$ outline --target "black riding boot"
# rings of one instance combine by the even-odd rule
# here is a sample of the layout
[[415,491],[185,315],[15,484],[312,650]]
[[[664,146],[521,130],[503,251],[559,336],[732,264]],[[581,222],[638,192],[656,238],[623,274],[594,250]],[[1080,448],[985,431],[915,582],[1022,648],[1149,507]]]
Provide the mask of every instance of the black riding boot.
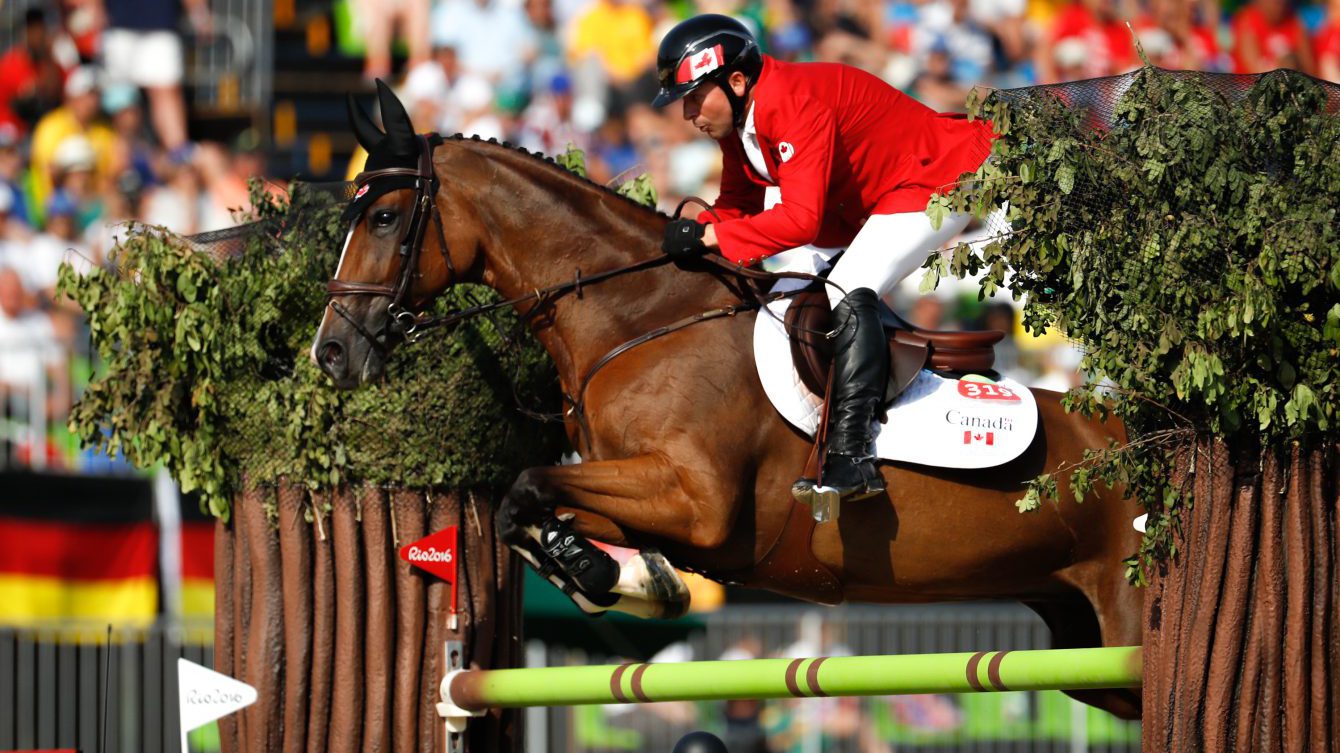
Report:
[[812,505],[815,518],[822,521],[836,517],[838,501],[852,499],[862,499],[884,493],[885,487],[871,451],[873,423],[882,403],[888,378],[888,343],[878,313],[878,297],[869,287],[852,290],[834,309],[833,318],[837,331],[835,342],[834,369],[826,456],[820,484],[813,486],[808,501],[800,491],[796,496]]

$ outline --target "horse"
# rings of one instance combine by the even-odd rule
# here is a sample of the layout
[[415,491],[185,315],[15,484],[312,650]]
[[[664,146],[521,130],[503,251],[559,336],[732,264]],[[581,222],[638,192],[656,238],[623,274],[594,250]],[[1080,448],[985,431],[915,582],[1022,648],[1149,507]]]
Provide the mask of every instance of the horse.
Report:
[[[811,441],[777,415],[760,385],[751,353],[756,308],[738,277],[710,264],[666,263],[659,246],[668,218],[535,154],[493,140],[417,136],[402,106],[384,85],[380,90],[385,134],[350,100],[354,134],[371,155],[392,154],[394,166],[365,173],[349,214],[353,219],[310,356],[343,389],[379,378],[396,343],[417,336],[418,312],[452,284],[480,282],[508,299],[552,359],[568,404],[564,429],[582,461],[522,471],[497,508],[503,536],[530,564],[544,566],[532,540],[541,521],[560,515],[581,537],[662,554],[676,567],[814,602],[912,603],[1008,599],[1026,603],[1048,624],[1055,648],[1140,644],[1142,594],[1127,583],[1122,559],[1138,548],[1139,536],[1130,523],[1136,509],[1122,488],[1100,488],[1083,504],[1071,501],[1066,472],[1058,473],[1058,499],[1024,515],[1014,506],[1030,479],[1080,463],[1084,450],[1126,441],[1122,425],[1065,412],[1059,394],[1038,389],[1039,433],[1024,455],[1001,467],[966,471],[896,463],[882,464],[887,494],[846,505],[835,523],[816,526],[792,499],[791,485],[811,454]],[[1072,691],[1071,696],[1130,720],[1140,716],[1139,690]],[[630,578],[620,578],[615,608],[677,599],[653,588],[636,595]],[[606,603],[547,567],[541,571],[591,613]]]

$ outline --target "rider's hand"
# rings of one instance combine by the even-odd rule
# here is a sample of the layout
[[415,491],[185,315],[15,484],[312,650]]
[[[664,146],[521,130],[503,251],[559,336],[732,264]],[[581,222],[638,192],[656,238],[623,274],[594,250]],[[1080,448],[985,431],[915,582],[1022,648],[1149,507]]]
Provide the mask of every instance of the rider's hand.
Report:
[[707,248],[702,241],[706,226],[692,219],[679,219],[670,221],[666,227],[662,245],[662,249],[665,254],[676,260],[688,259],[700,256],[706,253]]

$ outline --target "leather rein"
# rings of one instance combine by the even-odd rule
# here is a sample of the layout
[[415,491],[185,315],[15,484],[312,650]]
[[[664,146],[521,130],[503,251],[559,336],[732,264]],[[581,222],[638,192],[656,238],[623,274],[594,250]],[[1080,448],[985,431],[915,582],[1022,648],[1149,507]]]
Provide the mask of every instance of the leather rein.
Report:
[[[410,179],[416,193],[409,222],[399,240],[399,267],[394,285],[336,280],[327,281],[328,304],[372,345],[384,357],[390,352],[384,341],[369,331],[336,298],[365,295],[391,298],[387,307],[388,321],[407,342],[416,342],[431,329],[452,327],[470,319],[499,310],[534,303],[519,315],[524,325],[556,299],[573,292],[580,297],[584,286],[671,263],[671,257],[659,256],[586,277],[577,269],[574,279],[505,300],[477,305],[442,315],[415,313],[410,300],[428,224],[436,226],[440,251],[448,268],[448,287],[456,284],[458,275],[447,246],[443,221],[435,199],[441,184],[433,168],[432,152],[444,140],[437,134],[419,135],[420,151],[418,169],[398,167],[362,172],[354,179],[359,188],[355,201],[376,181],[389,178]],[[621,355],[637,346],[695,324],[758,309],[768,310],[766,305],[800,291],[764,294],[746,285],[753,299],[695,314],[652,330],[619,345],[597,360],[583,377],[574,395],[562,395],[570,407],[565,413],[576,416],[586,437],[590,435],[584,412],[584,393],[597,372]],[[749,269],[711,253],[701,258],[731,275],[755,281],[774,282],[785,277],[832,284],[823,277],[801,272],[766,272]],[[715,213],[703,200],[691,196],[681,201],[674,214],[678,217],[686,204],[693,200]]]

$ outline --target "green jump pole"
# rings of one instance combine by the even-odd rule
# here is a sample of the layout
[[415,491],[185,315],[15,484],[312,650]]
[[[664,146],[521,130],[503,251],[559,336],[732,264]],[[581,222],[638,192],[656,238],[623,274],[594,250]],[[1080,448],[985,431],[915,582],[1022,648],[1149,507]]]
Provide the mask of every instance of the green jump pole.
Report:
[[1142,681],[1142,652],[1139,646],[1082,649],[1009,651],[943,654],[777,659],[462,671],[447,674],[440,689],[447,704],[470,714],[489,708],[700,700],[798,698],[822,696],[871,696],[903,694],[1118,688],[1139,687]]

